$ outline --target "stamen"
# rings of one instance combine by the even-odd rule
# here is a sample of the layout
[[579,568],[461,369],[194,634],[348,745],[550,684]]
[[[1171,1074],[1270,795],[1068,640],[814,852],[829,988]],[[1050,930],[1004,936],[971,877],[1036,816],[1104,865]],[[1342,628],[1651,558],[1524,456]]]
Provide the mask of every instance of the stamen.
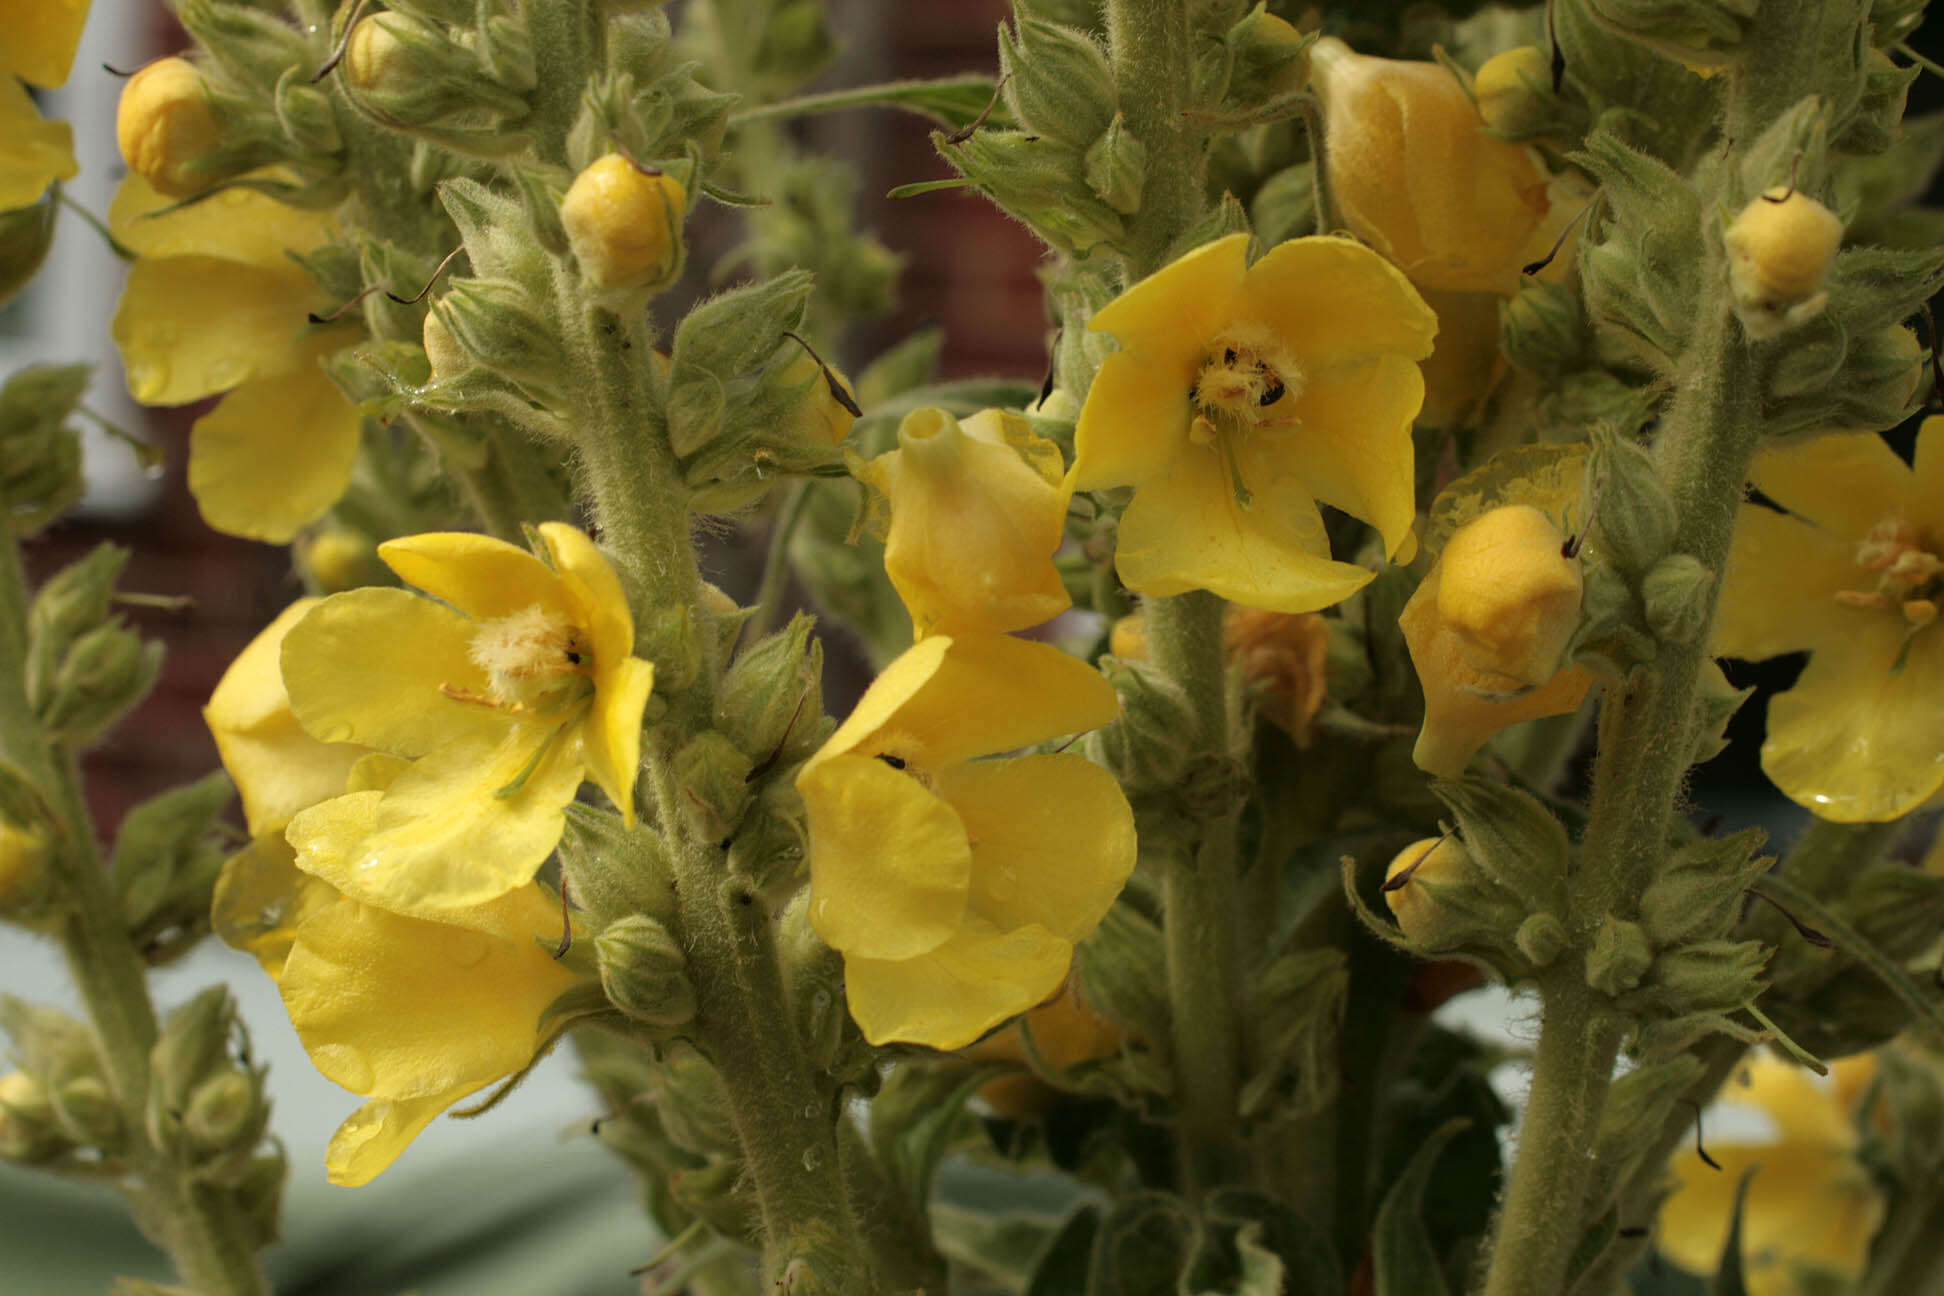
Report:
[[1902,610],[1905,620],[1913,630],[1924,628],[1936,620],[1939,612],[1938,604],[1933,599],[1911,599],[1902,603]]
[[1888,595],[1876,592],[1857,590],[1837,590],[1834,595],[1835,601],[1841,606],[1864,610],[1886,610],[1892,605],[1892,601]]

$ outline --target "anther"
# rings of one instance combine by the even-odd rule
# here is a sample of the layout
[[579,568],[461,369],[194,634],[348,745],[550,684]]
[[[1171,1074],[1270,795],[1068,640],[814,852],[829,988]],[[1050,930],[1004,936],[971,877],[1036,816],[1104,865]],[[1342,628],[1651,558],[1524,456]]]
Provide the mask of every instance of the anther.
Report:
[[385,293],[389,299],[398,304],[415,304],[427,295],[439,278],[450,265],[464,250],[463,243],[444,257],[425,284],[417,293],[408,298],[398,296],[388,288]]
[[831,395],[853,418],[862,417],[863,411],[851,395],[835,377],[830,367],[807,341],[795,333],[786,330],[783,336],[797,342],[818,365]]
[[907,768],[907,763],[903,758],[887,753],[880,753],[876,758],[896,770],[902,771]]
[[1716,1171],[1720,1171],[1724,1168],[1709,1155],[1703,1144],[1702,1123],[1702,1110],[1699,1104],[1691,1100],[1682,1099],[1683,1104],[1695,1108],[1695,1146],[1697,1154],[1704,1163]]
[[1258,400],[1258,406],[1267,407],[1274,404],[1286,394],[1286,388],[1280,379],[1270,375],[1268,379],[1268,385]]
[[965,126],[953,131],[945,137],[948,144],[961,145],[967,142],[986,121],[998,104],[1003,87],[1010,76],[1010,72],[999,79],[995,85],[991,99],[978,116]]

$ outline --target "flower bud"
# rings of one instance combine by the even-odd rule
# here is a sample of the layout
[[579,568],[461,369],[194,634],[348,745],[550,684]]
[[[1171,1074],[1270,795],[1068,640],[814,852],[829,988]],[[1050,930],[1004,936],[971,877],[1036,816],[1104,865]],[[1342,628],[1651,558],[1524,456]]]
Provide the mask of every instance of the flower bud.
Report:
[[597,926],[635,913],[667,922],[673,922],[678,908],[671,868],[661,837],[646,825],[627,829],[617,814],[575,802],[566,808],[566,826],[559,845],[562,874],[574,901]]
[[120,1147],[123,1131],[119,1107],[104,1080],[96,1074],[75,1076],[59,1085],[52,1095],[52,1105],[61,1126],[74,1142],[108,1151]]
[[1014,119],[1031,132],[1077,149],[1085,148],[1107,128],[1117,99],[1112,72],[1105,50],[1085,33],[1072,26],[1023,17],[1014,29],[1000,28],[999,55],[1003,94]]
[[68,1150],[73,1145],[59,1128],[52,1105],[40,1083],[25,1072],[13,1071],[0,1076],[0,1158],[18,1163],[33,1164],[48,1161]]
[[1551,913],[1541,912],[1529,915],[1515,933],[1514,942],[1520,952],[1534,968],[1543,968],[1555,961],[1570,945],[1570,938],[1561,920]]
[[262,1118],[268,1113],[260,1104],[259,1088],[243,1071],[232,1069],[218,1073],[195,1088],[182,1115],[182,1122],[193,1150],[208,1158],[240,1149],[246,1152],[255,1146],[261,1135]]
[[1035,434],[1023,418],[993,409],[961,422],[942,410],[927,407],[909,413],[898,429],[899,449],[866,463],[854,463],[852,472],[888,504],[890,519],[886,532],[885,569],[911,615],[918,638],[937,633],[1013,631],[1043,622],[1065,610],[1072,603],[1052,559],[1063,538],[1067,494],[1061,485],[1062,466],[1058,449]]
[[1406,939],[1425,953],[1447,952],[1481,940],[1499,943],[1511,938],[1526,916],[1513,897],[1499,889],[1476,868],[1465,845],[1453,837],[1421,839],[1399,852],[1387,867],[1384,897]]
[[1775,337],[1820,313],[1829,300],[1823,285],[1841,244],[1844,228],[1841,218],[1801,190],[1767,192],[1746,205],[1724,235],[1736,313],[1750,337],[1759,340]]
[[1643,581],[1641,593],[1649,627],[1665,642],[1679,644],[1695,642],[1705,628],[1711,608],[1715,576],[1697,558],[1686,554],[1673,554],[1656,564]]
[[1309,747],[1312,725],[1327,697],[1327,662],[1331,635],[1326,619],[1315,613],[1290,614],[1231,605],[1224,615],[1224,639],[1229,658],[1241,674],[1244,688],[1254,691],[1257,713],[1287,733],[1299,748]]
[[807,384],[803,397],[786,411],[779,423],[779,440],[823,447],[837,447],[848,437],[857,417],[858,407],[854,391],[847,377],[835,367],[821,364],[805,351],[783,369],[778,381],[781,386]]
[[749,803],[754,762],[740,750],[731,738],[712,729],[698,735],[674,755],[674,775],[683,794],[684,808],[696,831],[704,840],[721,841],[731,836]]
[[577,175],[561,202],[560,215],[571,249],[584,277],[599,293],[638,298],[666,286],[680,273],[683,256],[681,224],[689,200],[685,187],[671,175],[647,172],[619,154],[611,153],[596,160]]
[[1629,575],[1642,576],[1671,551],[1678,522],[1676,503],[1645,449],[1630,438],[1597,433],[1594,439],[1595,450],[1587,465],[1587,497],[1600,499],[1597,526],[1605,549],[1619,567]]
[[1578,623],[1583,584],[1577,561],[1562,552],[1567,539],[1546,515],[1527,505],[1509,505],[1492,510],[1453,533],[1440,558],[1441,578],[1436,595],[1437,614],[1456,637],[1459,654],[1473,671],[1505,681],[1501,692],[1544,684],[1556,674]]
[[436,138],[462,140],[488,151],[504,151],[505,145],[486,142],[489,135],[511,143],[519,138],[504,126],[527,113],[518,66],[493,67],[469,44],[470,34],[455,38],[439,26],[397,11],[363,17],[353,29],[344,58],[341,80],[354,104],[388,124],[408,129],[430,129]]
[[1310,73],[1309,47],[1313,41],[1287,20],[1257,8],[1229,30],[1228,43],[1235,57],[1228,92],[1230,99],[1259,100],[1293,93],[1304,88]]
[[802,887],[785,908],[777,924],[777,957],[797,1031],[813,1067],[831,1075],[851,1075],[853,1066],[869,1067],[871,1054],[850,1017],[844,995],[843,956],[824,942],[809,920],[810,888]]
[[1043,1112],[1053,1105],[1057,1090],[1049,1081],[1082,1064],[1116,1055],[1126,1034],[1118,1024],[1094,1011],[1071,979],[1056,997],[1039,1005],[998,1032],[963,1050],[963,1055],[973,1060],[1015,1063],[1023,1070],[998,1077],[979,1088],[979,1097],[999,1115],[1016,1119]]
[[739,1155],[741,1146],[730,1112],[730,1106],[720,1077],[714,1066],[692,1048],[679,1046],[670,1049],[657,1071],[657,1111],[668,1136],[684,1150],[706,1157]]
[[200,73],[186,58],[166,57],[141,68],[124,84],[117,109],[117,138],[124,162],[165,196],[180,199],[196,196],[217,179],[200,165],[205,155],[215,152],[222,141],[222,128],[217,120]]
[[301,567],[324,593],[335,593],[363,586],[387,584],[389,572],[378,558],[375,545],[368,535],[350,528],[333,526],[321,530],[302,542],[299,548]]
[[297,68],[288,69],[277,86],[274,105],[277,118],[285,134],[301,153],[327,156],[340,152],[342,141],[330,97],[314,86],[307,84]]
[[1521,267],[1543,255],[1551,243],[1549,180],[1528,149],[1491,135],[1454,75],[1434,63],[1385,60],[1357,54],[1341,41],[1327,36],[1313,45],[1314,86],[1325,108],[1325,170],[1345,223],[1424,289],[1510,293],[1517,287]]
[[1473,90],[1479,115],[1489,127],[1509,136],[1522,136],[1533,132],[1546,120],[1551,72],[1548,54],[1536,47],[1528,45],[1504,51],[1487,60],[1475,74]]
[[0,514],[11,534],[29,536],[58,516],[79,498],[84,488],[79,437],[68,422],[88,385],[92,370],[86,365],[27,367],[15,373],[0,390]]
[[1570,288],[1528,279],[1505,306],[1500,332],[1506,358],[1519,367],[1548,378],[1576,368],[1583,361],[1588,335],[1578,299]]
[[661,923],[645,915],[630,915],[610,925],[596,939],[595,944],[602,985],[610,1001],[630,1016],[656,1029],[674,1029],[692,1020],[696,1009],[694,988],[686,973],[686,959],[680,947]]
[[430,370],[430,381],[435,384],[447,381],[474,367],[472,357],[458,341],[436,307],[427,311],[422,328],[422,342]]
[[0,914],[15,916],[28,909],[40,898],[45,886],[46,839],[41,831],[22,828],[0,819]]
[[1147,165],[1146,146],[1126,127],[1123,115],[1117,111],[1104,131],[1087,149],[1085,154],[1086,180],[1095,194],[1119,211],[1131,214],[1139,209]]
[[1114,721],[1081,739],[1089,757],[1115,774],[1130,797],[1156,793],[1179,785],[1186,773],[1199,725],[1182,685],[1148,662],[1111,658],[1102,660],[1099,667],[1120,698],[1120,713]]
[[788,627],[739,653],[725,677],[717,700],[716,727],[729,736],[743,753],[762,767],[786,767],[807,757],[822,742],[821,643],[810,638],[811,620],[798,614]]
[[1637,923],[1616,918],[1609,913],[1596,934],[1592,949],[1588,951],[1585,971],[1588,985],[1609,995],[1616,995],[1637,987],[1653,962],[1653,950],[1644,929]]
[[445,325],[458,349],[471,362],[454,367],[452,358],[442,351],[434,371],[442,377],[479,365],[524,388],[538,400],[553,396],[567,366],[555,331],[547,322],[545,310],[523,286],[508,280],[462,279],[455,282],[431,309]]

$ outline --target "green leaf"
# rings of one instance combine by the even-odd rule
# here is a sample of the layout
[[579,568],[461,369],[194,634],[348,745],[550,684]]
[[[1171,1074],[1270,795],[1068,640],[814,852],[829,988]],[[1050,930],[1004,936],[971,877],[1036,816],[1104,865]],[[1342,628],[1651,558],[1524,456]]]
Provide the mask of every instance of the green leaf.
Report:
[[1868,967],[1912,1014],[1936,1035],[1944,1035],[1944,1013],[1937,998],[1922,987],[1905,970],[1814,896],[1776,875],[1771,873],[1758,879],[1751,889],[1782,905],[1786,911],[1834,941],[1838,950]]
[[922,1218],[927,1205],[934,1176],[951,1144],[966,1102],[993,1075],[993,1068],[909,1063],[892,1071],[872,1104],[871,1140],[878,1159]]
[[1330,1293],[1345,1291],[1347,1285],[1340,1260],[1326,1237],[1293,1208],[1264,1194],[1247,1189],[1229,1188],[1212,1193],[1204,1208],[1207,1219],[1218,1227],[1237,1225],[1233,1242],[1240,1261],[1242,1283],[1237,1296],[1256,1296],[1254,1287],[1248,1285],[1256,1274],[1267,1272],[1251,1254],[1264,1251],[1275,1257],[1279,1285],[1266,1288],[1263,1296],[1274,1296],[1278,1291]]
[[948,190],[976,187],[976,182],[966,177],[949,178],[909,183],[894,187],[886,193],[886,198],[897,199],[914,197],[929,193]]
[[1096,1240],[1086,1296],[1179,1296],[1178,1279],[1201,1244],[1202,1227],[1183,1200],[1169,1194],[1150,1191],[1123,1198],[1103,1222]]
[[1759,1172],[1759,1167],[1752,1167],[1744,1172],[1737,1186],[1735,1202],[1729,1230],[1710,1292],[1712,1296],[1748,1296],[1742,1261],[1742,1233],[1747,1194],[1754,1175]]
[[1452,1139],[1473,1125],[1469,1119],[1460,1117],[1446,1122],[1424,1142],[1384,1199],[1377,1216],[1373,1241],[1377,1296],[1450,1296],[1437,1254],[1422,1220],[1423,1194],[1439,1158]]
[[1082,1205],[1071,1213],[1035,1259],[1031,1279],[1022,1296],[1067,1296],[1088,1290],[1088,1280],[1094,1246],[1101,1224],[1101,1210],[1097,1205]]

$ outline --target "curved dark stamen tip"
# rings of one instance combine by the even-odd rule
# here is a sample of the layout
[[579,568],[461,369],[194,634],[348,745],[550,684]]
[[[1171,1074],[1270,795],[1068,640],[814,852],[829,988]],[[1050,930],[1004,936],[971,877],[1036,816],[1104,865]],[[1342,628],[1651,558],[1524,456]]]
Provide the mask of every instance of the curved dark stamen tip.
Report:
[[373,284],[367,287],[328,314],[322,315],[311,313],[307,315],[308,322],[316,326],[336,322],[373,293],[379,291],[381,286]]
[[1799,151],[1792,160],[1790,176],[1786,189],[1780,196],[1770,197],[1766,192],[1759,196],[1762,200],[1776,205],[1784,204],[1795,194],[1797,186],[1797,175],[1802,155]]
[[974,120],[965,126],[951,132],[945,138],[948,144],[961,145],[967,142],[985,122],[996,107],[1004,85],[1010,76],[1009,72],[996,82],[991,99]]
[[1263,407],[1271,406],[1281,399],[1286,393],[1286,387],[1280,380],[1274,380],[1258,399],[1258,406]]
[[1798,918],[1786,907],[1774,898],[1760,891],[1749,889],[1746,893],[1764,901],[1780,912],[1794,928],[1800,937],[1813,946],[1821,949],[1832,950],[1836,948],[1835,942],[1825,934],[1807,925]]
[[1039,394],[1039,402],[1043,405],[1054,389],[1055,380],[1057,349],[1063,337],[1063,327],[1056,330],[1052,346],[1049,353],[1047,370]]
[[863,411],[851,394],[838,379],[834,372],[807,340],[792,331],[785,330],[783,336],[798,343],[818,365],[832,398],[854,418],[862,417]]
[[563,928],[561,938],[553,953],[553,958],[557,961],[566,955],[573,943],[573,934],[569,909],[569,883],[563,876],[560,889],[561,913]]
[[331,54],[309,79],[311,84],[318,83],[338,66],[346,55],[353,30],[368,4],[370,0],[359,0],[346,23],[338,42]]
[[1384,881],[1379,892],[1388,893],[1399,890],[1409,883],[1415,873],[1436,849],[1452,836],[1452,832],[1448,830],[1427,847],[1404,869]]
[[399,296],[386,288],[386,296],[395,303],[404,305],[415,304],[426,297],[443,273],[464,250],[463,244],[454,249],[443,258],[423,287],[415,294],[408,298]]
[[99,65],[104,71],[116,77],[124,79],[132,77],[139,68],[131,70],[124,70],[116,67],[104,61]]
[[1724,1168],[1707,1152],[1703,1144],[1702,1119],[1702,1108],[1698,1103],[1688,1099],[1679,1099],[1683,1104],[1693,1108],[1695,1113],[1694,1125],[1695,1133],[1695,1146],[1697,1154],[1704,1163],[1716,1171],[1720,1171]]
[[1594,195],[1566,225],[1561,231],[1547,254],[1540,260],[1524,265],[1521,270],[1522,276],[1529,277],[1535,275],[1547,267],[1557,258],[1567,239],[1579,223],[1585,219],[1600,195],[1597,190]]
[[907,769],[907,763],[903,758],[887,753],[880,753],[876,758],[892,768],[901,771]]
[[1563,50],[1558,39],[1555,21],[1553,0],[1547,0],[1545,7],[1545,23],[1550,51],[1550,77],[1552,93],[1556,96],[1561,92],[1566,62]]

